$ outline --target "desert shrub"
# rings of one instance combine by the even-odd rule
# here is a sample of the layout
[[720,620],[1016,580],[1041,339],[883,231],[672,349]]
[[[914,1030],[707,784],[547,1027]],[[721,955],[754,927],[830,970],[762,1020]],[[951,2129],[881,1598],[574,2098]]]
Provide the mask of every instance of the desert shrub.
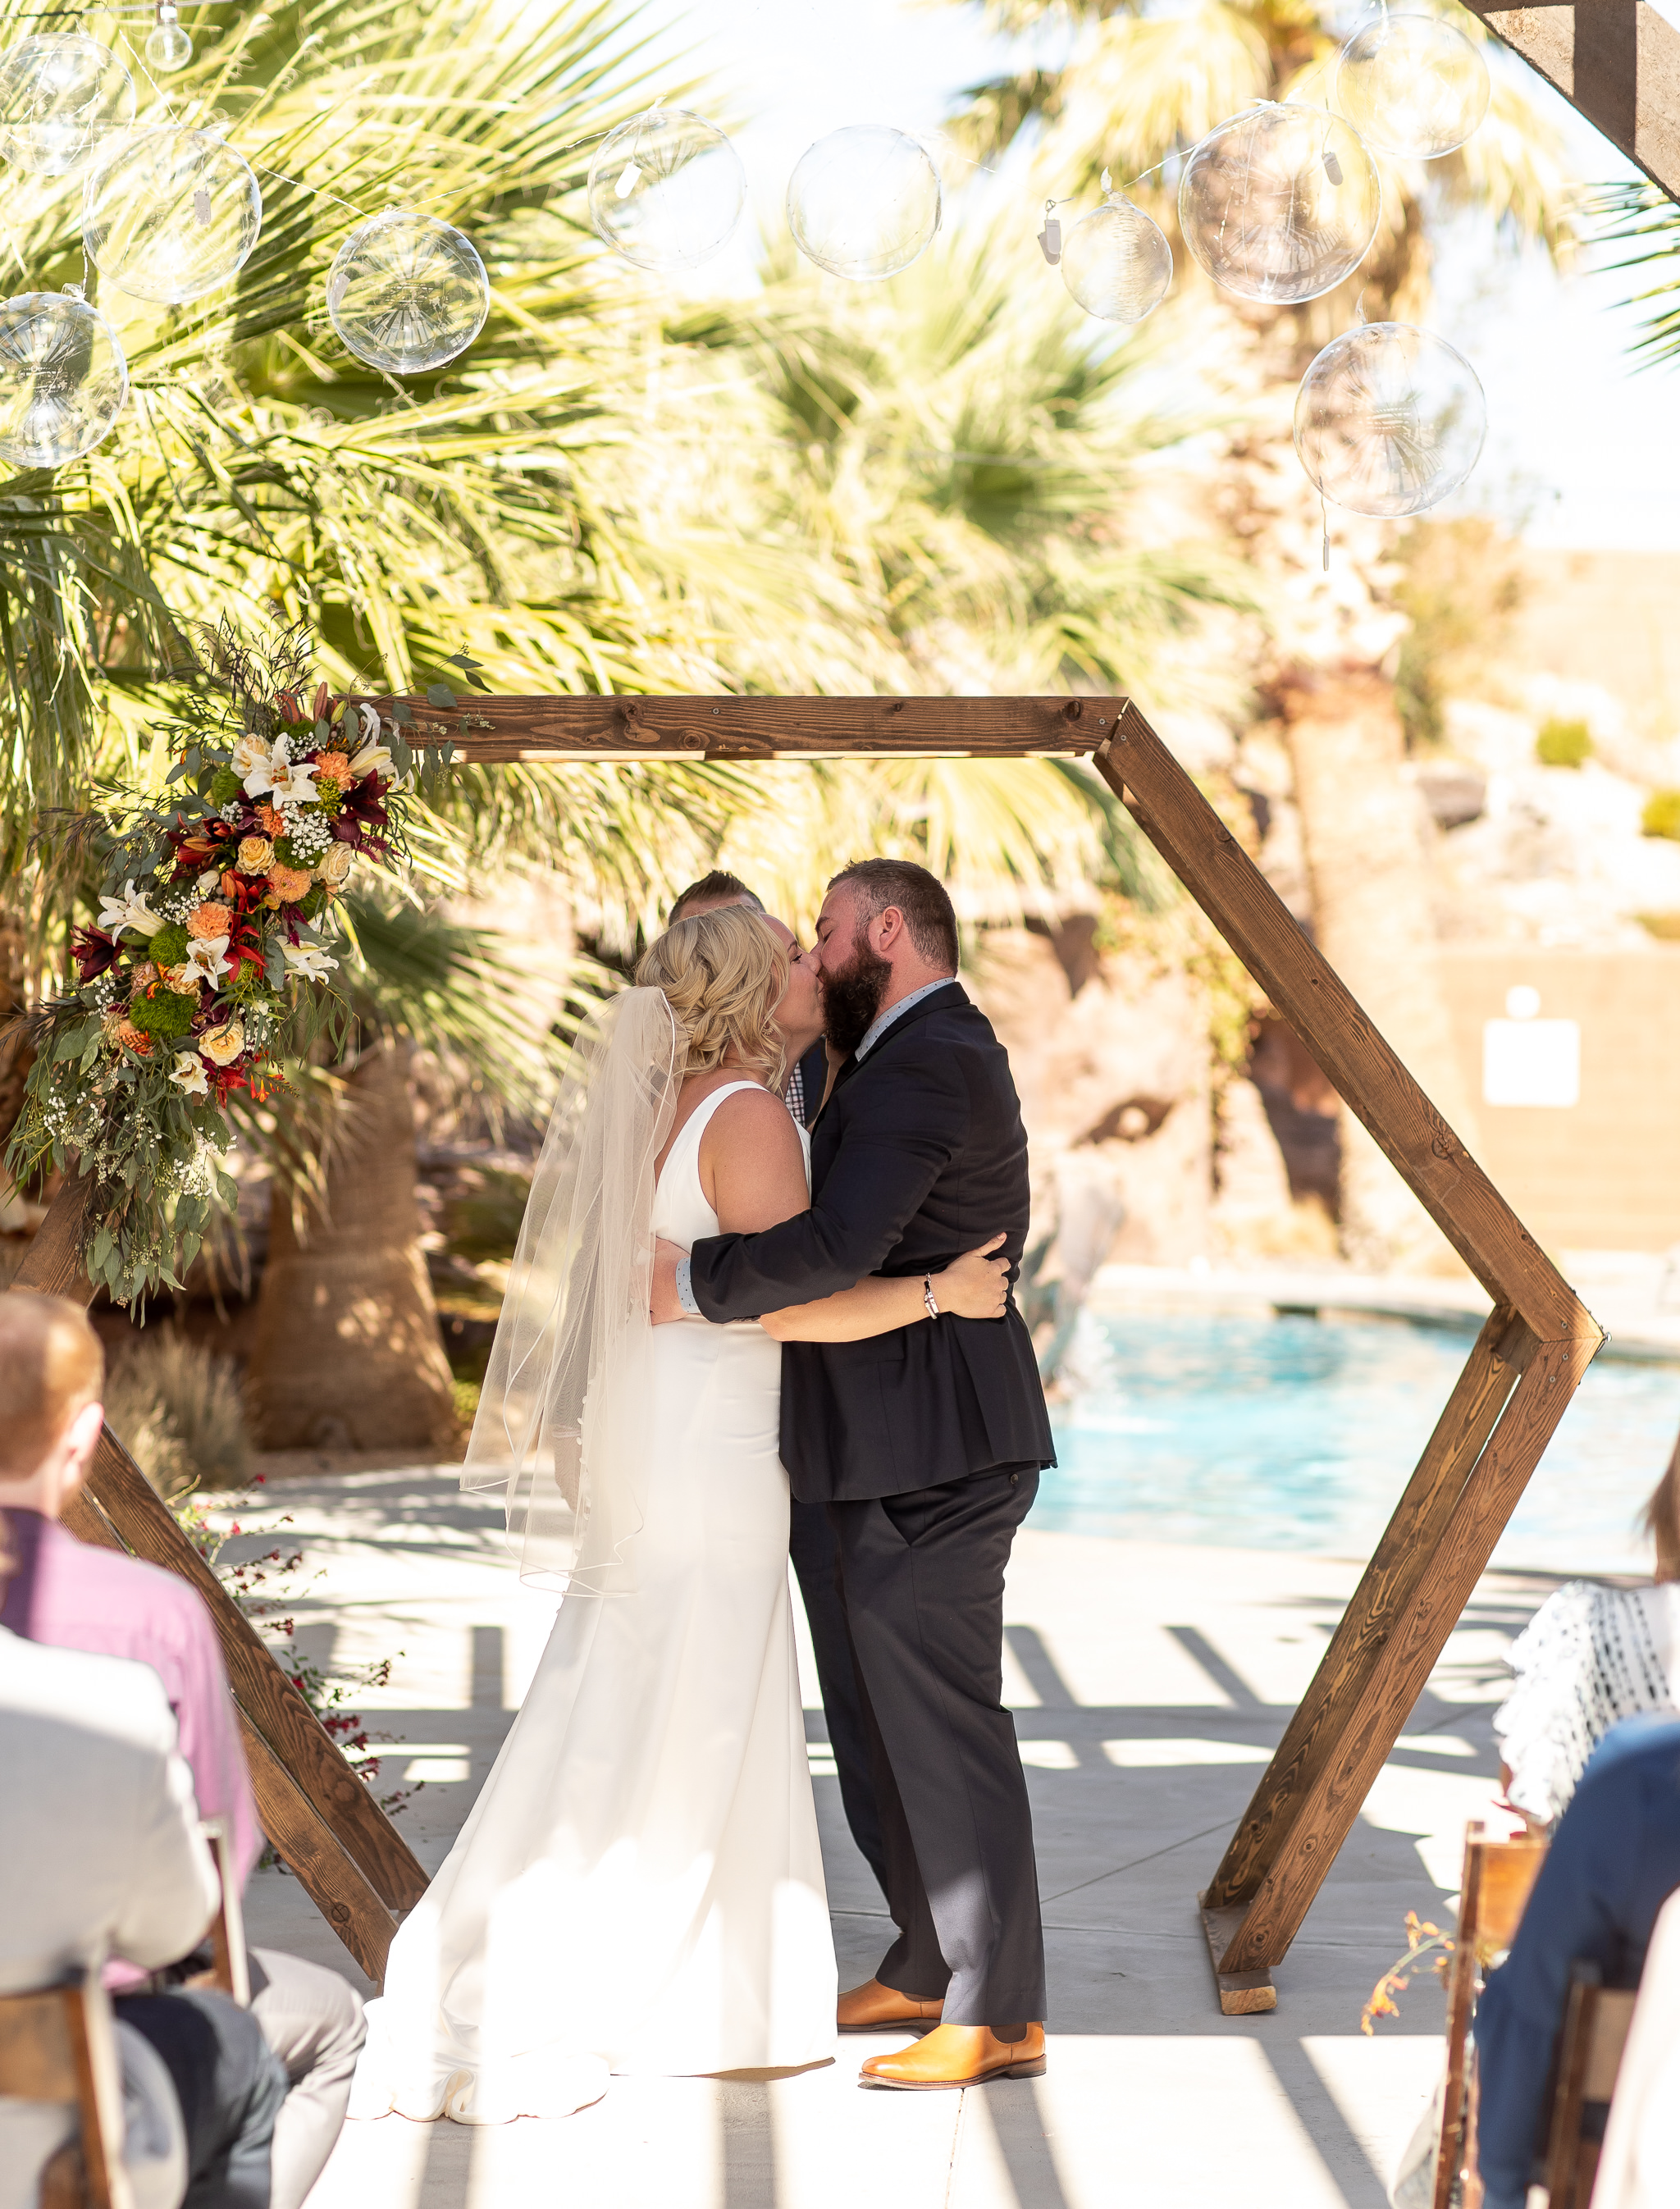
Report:
[[479,1186],[457,1197],[448,1206],[445,1229],[447,1247],[450,1253],[471,1263],[511,1261],[531,1189],[528,1177],[494,1168],[479,1168],[474,1172]]
[[1641,813],[1641,828],[1645,835],[1680,840],[1680,790],[1670,789],[1656,791],[1647,801]]
[[162,1327],[122,1352],[113,1364],[106,1388],[106,1417],[154,1487],[166,1496],[176,1496],[194,1485],[221,1489],[243,1485],[249,1475],[250,1435],[234,1363],[172,1329]]
[[1578,769],[1593,753],[1593,747],[1588,724],[1583,719],[1564,720],[1555,718],[1547,719],[1538,732],[1535,748],[1537,760],[1545,766]]

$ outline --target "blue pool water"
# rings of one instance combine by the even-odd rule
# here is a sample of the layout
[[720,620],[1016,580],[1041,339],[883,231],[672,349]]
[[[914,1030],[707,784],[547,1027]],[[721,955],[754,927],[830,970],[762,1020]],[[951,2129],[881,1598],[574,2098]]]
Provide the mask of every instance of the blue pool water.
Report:
[[[1425,1443],[1470,1347],[1471,1336],[1394,1322],[1142,1313],[1085,1321],[1078,1355],[1087,1384],[1053,1411],[1059,1466],[1045,1474],[1031,1523],[1043,1528],[1159,1540],[1297,1550],[1349,1557],[1369,1554]],[[1648,1551],[1632,1526],[1635,1512],[1660,1476],[1680,1427],[1680,1367],[1600,1359],[1588,1372],[1495,1554],[1499,1564],[1566,1571],[1648,1569]]]

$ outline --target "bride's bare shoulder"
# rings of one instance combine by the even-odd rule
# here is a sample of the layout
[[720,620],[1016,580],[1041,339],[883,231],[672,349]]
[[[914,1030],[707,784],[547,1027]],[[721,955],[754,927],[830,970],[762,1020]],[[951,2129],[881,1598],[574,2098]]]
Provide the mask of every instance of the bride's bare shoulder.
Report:
[[732,1151],[768,1145],[777,1151],[789,1149],[795,1157],[799,1153],[798,1133],[785,1101],[768,1089],[756,1086],[732,1092],[714,1111],[702,1140],[702,1148]]
[[723,1231],[757,1231],[806,1208],[809,1200],[804,1154],[798,1130],[784,1100],[766,1089],[738,1090],[719,1104],[702,1137],[699,1160],[702,1187],[717,1215]]

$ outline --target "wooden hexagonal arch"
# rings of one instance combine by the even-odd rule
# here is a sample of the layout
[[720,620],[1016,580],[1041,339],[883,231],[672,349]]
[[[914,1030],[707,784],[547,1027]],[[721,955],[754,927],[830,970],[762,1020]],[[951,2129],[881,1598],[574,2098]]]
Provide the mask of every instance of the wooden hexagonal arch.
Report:
[[[571,756],[748,760],[783,756],[1086,755],[1316,1058],[1495,1303],[1370,1565],[1201,1903],[1223,2009],[1233,2013],[1274,2006],[1269,1968],[1283,1958],[1603,1335],[1600,1330],[1142,715],[1129,699],[547,696],[406,704],[425,743],[452,742],[464,759],[486,762]],[[289,1686],[108,1430],[76,1532],[172,1565],[199,1586],[222,1630],[266,1829],[364,1968],[379,1977],[397,1913],[417,1899],[425,1875]],[[76,1293],[75,1184],[50,1214],[18,1285]]]

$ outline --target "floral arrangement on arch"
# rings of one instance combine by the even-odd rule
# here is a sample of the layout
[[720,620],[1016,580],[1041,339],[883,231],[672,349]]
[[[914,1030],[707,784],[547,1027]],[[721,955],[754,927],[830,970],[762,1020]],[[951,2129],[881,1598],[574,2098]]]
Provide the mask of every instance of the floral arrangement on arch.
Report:
[[321,1026],[320,990],[338,964],[328,948],[338,930],[334,907],[360,862],[387,863],[401,847],[400,810],[416,757],[400,732],[412,719],[400,704],[392,715],[303,679],[308,640],[290,631],[265,659],[224,631],[216,641],[225,709],[188,721],[161,799],[122,800],[71,822],[103,863],[102,898],[95,921],[74,931],[76,990],[42,1005],[30,1021],[35,1057],[5,1165],[16,1181],[75,1165],[93,1183],[83,1225],[81,1261],[90,1279],[124,1303],[160,1285],[178,1285],[175,1267],[196,1255],[214,1205],[232,1206],[238,1192],[220,1164],[231,1140],[228,1102],[242,1092],[262,1102],[281,1085],[280,1056],[299,1047],[298,1014]]

